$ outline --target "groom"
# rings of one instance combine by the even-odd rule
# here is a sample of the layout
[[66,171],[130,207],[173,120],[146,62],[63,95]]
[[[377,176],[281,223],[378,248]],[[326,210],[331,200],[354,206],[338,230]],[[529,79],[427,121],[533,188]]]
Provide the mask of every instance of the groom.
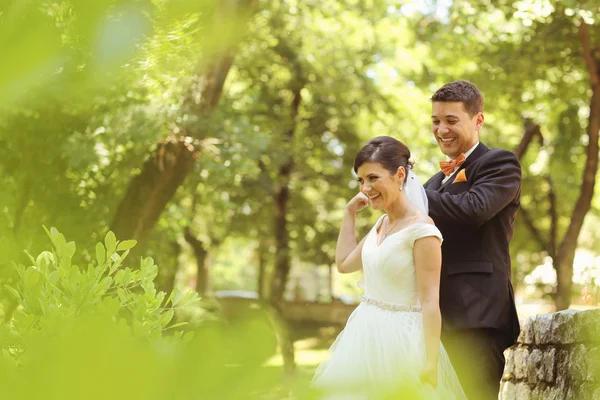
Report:
[[518,160],[512,152],[500,149],[490,149],[479,141],[479,133],[484,121],[482,95],[474,85],[465,81],[456,81],[442,86],[432,97],[432,132],[446,159],[440,163],[441,171],[428,180],[425,185],[429,206],[429,214],[443,235],[440,292],[440,307],[443,323],[442,340],[469,400],[497,399],[505,360],[502,351],[514,344],[519,332],[519,325],[511,282],[511,265],[509,245],[513,232],[515,216],[520,204],[521,168]]

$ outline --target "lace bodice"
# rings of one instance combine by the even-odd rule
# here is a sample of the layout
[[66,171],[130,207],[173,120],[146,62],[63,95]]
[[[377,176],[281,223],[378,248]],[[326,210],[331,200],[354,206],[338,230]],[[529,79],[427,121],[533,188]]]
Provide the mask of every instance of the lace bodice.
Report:
[[378,247],[377,242],[377,230],[382,221],[384,216],[382,216],[368,234],[362,249],[362,259],[364,275],[363,285],[365,290],[364,295],[370,298],[380,300],[391,303],[419,307],[419,302],[416,278],[416,274],[413,257],[413,247],[416,240],[423,237],[434,236],[442,240],[441,234],[436,226],[426,223],[415,223],[387,236]]

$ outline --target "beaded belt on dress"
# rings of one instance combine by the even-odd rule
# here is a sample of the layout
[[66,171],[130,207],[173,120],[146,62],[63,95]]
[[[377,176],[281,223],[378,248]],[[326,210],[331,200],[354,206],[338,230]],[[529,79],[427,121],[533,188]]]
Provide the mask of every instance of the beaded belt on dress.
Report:
[[378,299],[374,299],[364,295],[362,297],[362,302],[366,304],[375,306],[381,309],[393,311],[414,312],[421,312],[420,307],[397,304]]

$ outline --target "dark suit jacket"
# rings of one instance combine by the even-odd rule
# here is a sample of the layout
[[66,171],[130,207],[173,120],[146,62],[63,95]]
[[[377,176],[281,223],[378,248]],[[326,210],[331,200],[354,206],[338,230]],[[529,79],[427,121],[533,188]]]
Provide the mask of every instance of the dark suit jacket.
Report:
[[[481,141],[475,150],[445,184],[441,183],[445,175],[440,171],[425,183],[429,206],[429,214],[443,235],[442,254],[442,271],[440,287],[440,306],[444,330],[491,328],[503,330],[515,340],[519,333],[519,326],[511,281],[511,263],[508,246],[513,233],[515,215],[520,204],[521,168],[518,160],[512,152],[500,149],[488,149]],[[466,181],[453,183],[462,169],[466,175]]]

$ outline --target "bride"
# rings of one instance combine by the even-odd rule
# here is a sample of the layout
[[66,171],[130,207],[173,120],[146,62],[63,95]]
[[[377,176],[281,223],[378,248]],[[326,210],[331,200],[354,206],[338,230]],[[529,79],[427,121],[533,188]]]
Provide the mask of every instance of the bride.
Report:
[[[351,273],[362,269],[364,273],[364,295],[362,301],[349,318],[345,328],[330,348],[330,358],[322,363],[313,377],[312,386],[328,399],[397,399],[466,399],[453,368],[440,341],[441,321],[439,306],[439,290],[442,236],[427,214],[427,201],[423,187],[411,170],[410,151],[405,145],[391,137],[381,136],[370,140],[355,158],[354,167],[360,186],[360,192],[346,204],[336,249],[336,264],[340,273]],[[374,209],[385,211],[365,238],[357,244],[355,229],[355,214],[369,205]]]

